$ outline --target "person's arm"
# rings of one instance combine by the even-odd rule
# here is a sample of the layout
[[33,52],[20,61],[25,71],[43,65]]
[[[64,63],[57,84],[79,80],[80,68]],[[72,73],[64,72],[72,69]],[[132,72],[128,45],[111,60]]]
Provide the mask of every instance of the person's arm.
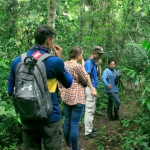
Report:
[[20,62],[20,57],[18,57],[12,62],[11,67],[10,73],[8,79],[8,92],[9,96],[12,96],[14,92],[15,84],[15,72],[17,64]]
[[85,62],[84,64],[84,59],[81,60],[81,66],[79,63],[76,67],[76,69],[78,73],[78,78],[80,82],[84,85],[87,85],[88,80],[87,77],[88,74],[87,73],[85,70],[84,66]]
[[56,72],[56,77],[59,82],[66,88],[72,87],[71,86],[73,81],[72,77],[66,69],[64,63],[61,59],[58,58],[56,62],[56,67],[57,65]]
[[110,89],[112,88],[112,86],[109,82],[108,71],[109,70],[105,69],[102,75],[101,79],[103,84]]
[[91,92],[91,94],[95,97],[97,97],[98,96],[96,91],[92,84],[91,77],[90,76],[93,65],[91,61],[86,61],[85,65],[85,69],[88,74],[88,87],[90,88]]
[[11,69],[10,74],[8,78],[8,92],[9,96],[12,96],[14,92],[15,82],[14,76],[13,73],[13,69]]
[[90,76],[90,74],[88,74],[87,78],[88,76],[88,87],[90,88],[91,92],[91,94],[95,97],[97,97],[98,96],[96,91],[92,84]]
[[81,64],[82,69],[86,72],[85,67],[84,68],[85,62],[83,58],[82,57]]
[[88,80],[87,77],[87,73],[86,73],[84,68],[83,70],[83,67],[79,64],[78,64],[75,69],[76,70],[77,70],[79,82],[80,82],[84,85],[87,85]]

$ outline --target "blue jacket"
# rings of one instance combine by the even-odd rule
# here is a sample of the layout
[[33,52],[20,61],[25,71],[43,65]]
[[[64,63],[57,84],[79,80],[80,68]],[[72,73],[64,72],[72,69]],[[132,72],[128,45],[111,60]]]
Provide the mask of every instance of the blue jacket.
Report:
[[[118,87],[115,83],[115,80],[118,76],[118,72],[115,70],[111,70],[108,68],[106,68],[103,72],[101,79],[104,85],[104,91],[107,93],[118,92]],[[108,88],[108,84],[111,84],[112,85],[112,89],[110,89]]]
[[[72,84],[72,77],[65,68],[64,65],[63,61],[59,58],[54,56],[50,56],[52,57],[47,58],[45,62],[44,61],[46,69],[47,77],[48,88],[51,93],[51,97],[53,105],[53,109],[51,113],[48,118],[48,120],[49,122],[58,121],[61,119],[61,115],[59,105],[58,97],[58,93],[57,80],[62,83],[62,84],[65,88],[69,88]],[[15,58],[12,63],[10,74],[8,80],[8,94],[11,95],[13,94],[15,85],[15,72],[17,64],[21,61],[21,57],[20,56],[16,58]],[[30,56],[38,50],[32,49],[27,52],[28,56]],[[45,50],[41,49],[41,50],[38,49],[42,55],[43,54],[46,53]]]

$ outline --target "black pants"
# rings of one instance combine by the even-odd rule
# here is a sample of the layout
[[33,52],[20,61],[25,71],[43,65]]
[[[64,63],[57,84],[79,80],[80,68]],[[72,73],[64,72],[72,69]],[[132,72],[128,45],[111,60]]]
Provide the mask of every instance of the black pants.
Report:
[[113,106],[113,105],[118,108],[120,107],[120,100],[116,92],[112,93],[107,93],[108,97],[108,104],[109,106]]
[[23,131],[23,140],[24,150],[40,150],[42,149],[42,145],[43,143],[44,150],[62,150],[62,125],[61,121],[55,122],[48,122],[33,121],[29,122],[24,122],[22,123]]
[[[120,100],[117,94],[118,93],[107,93],[108,97],[108,106],[107,111],[109,119],[118,119],[119,115]],[[114,106],[114,111],[113,109]]]

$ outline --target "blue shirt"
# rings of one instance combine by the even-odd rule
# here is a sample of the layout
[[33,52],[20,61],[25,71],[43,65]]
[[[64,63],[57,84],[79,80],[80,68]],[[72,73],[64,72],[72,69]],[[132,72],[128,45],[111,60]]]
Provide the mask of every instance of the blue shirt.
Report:
[[85,68],[86,72],[90,74],[91,80],[93,87],[97,89],[98,87],[98,77],[97,66],[94,60],[90,58],[89,59],[85,61]]
[[[118,92],[118,87],[115,83],[115,80],[117,76],[118,78],[118,74],[116,70],[111,70],[108,68],[106,68],[103,72],[101,79],[104,85],[104,91],[107,93]],[[110,89],[108,88],[108,84],[112,85],[112,89]]]
[[[50,56],[52,57],[47,58],[45,62],[44,62],[45,64],[47,76],[47,82],[49,91],[51,91],[51,97],[53,105],[53,109],[51,113],[48,118],[48,120],[49,122],[58,121],[61,119],[61,115],[59,106],[58,97],[58,93],[57,80],[62,83],[62,84],[65,88],[69,88],[72,84],[72,77],[65,68],[64,65],[63,61],[59,58],[54,56]],[[8,94],[11,95],[13,94],[15,85],[15,72],[17,64],[21,61],[21,57],[20,56],[16,58],[15,58],[13,62],[12,63],[10,74],[8,80]],[[38,50],[32,49],[27,52],[28,56],[30,56]],[[41,54],[47,53],[43,50],[39,50]]]

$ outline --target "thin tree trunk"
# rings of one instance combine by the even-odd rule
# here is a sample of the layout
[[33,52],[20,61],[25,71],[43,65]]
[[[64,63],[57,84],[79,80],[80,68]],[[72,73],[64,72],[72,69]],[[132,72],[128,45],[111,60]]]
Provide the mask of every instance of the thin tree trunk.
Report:
[[56,13],[56,0],[49,0],[48,13],[48,18],[47,25],[48,25],[54,29],[55,29],[55,25]]
[[80,0],[80,35],[79,39],[80,37],[80,42],[83,42],[83,28],[84,24],[83,11],[83,0]]

